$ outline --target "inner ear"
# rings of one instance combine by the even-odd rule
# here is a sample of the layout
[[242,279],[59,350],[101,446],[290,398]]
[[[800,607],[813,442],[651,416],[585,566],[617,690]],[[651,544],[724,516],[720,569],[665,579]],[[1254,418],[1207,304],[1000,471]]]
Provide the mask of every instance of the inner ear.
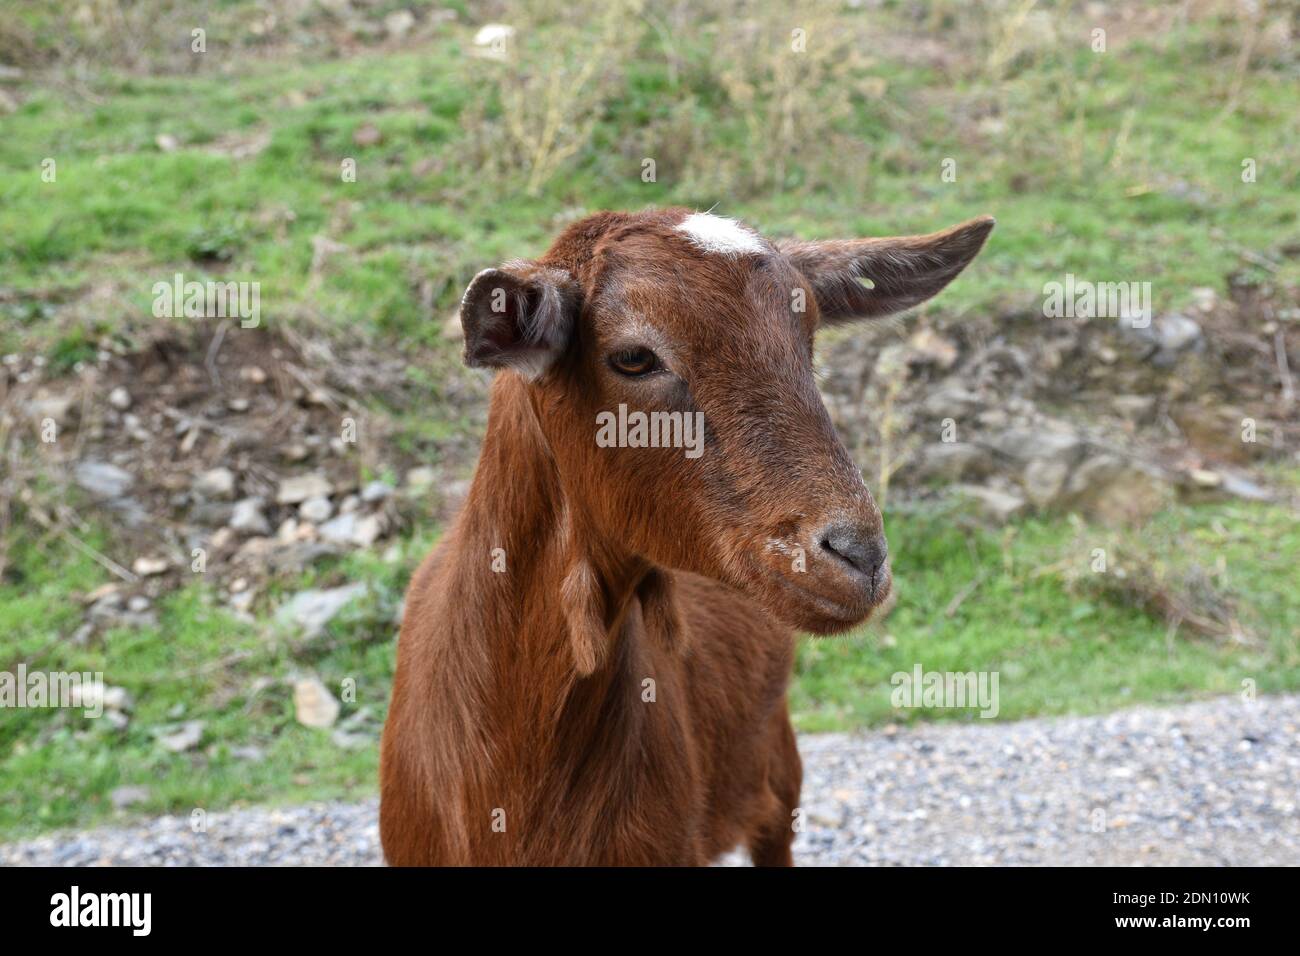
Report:
[[465,337],[464,360],[470,367],[510,368],[533,380],[544,373],[564,350],[573,332],[579,307],[580,290],[569,274],[563,270],[516,260],[501,267],[480,272],[471,282],[462,300],[460,318]]
[[783,241],[776,244],[811,284],[823,321],[829,323],[889,315],[917,305],[938,293],[968,265],[981,249],[995,222],[991,217],[981,217],[941,231],[925,235],[851,240]]

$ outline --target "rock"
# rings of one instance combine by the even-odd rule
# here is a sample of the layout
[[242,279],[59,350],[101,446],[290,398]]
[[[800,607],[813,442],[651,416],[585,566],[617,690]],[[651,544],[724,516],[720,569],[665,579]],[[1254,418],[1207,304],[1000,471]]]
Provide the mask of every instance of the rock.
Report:
[[919,480],[931,480],[949,483],[966,478],[976,478],[985,476],[992,471],[991,454],[985,449],[972,443],[956,442],[934,442],[920,448],[908,471]]
[[1070,470],[1069,465],[1063,461],[1048,459],[1037,459],[1027,464],[1021,475],[1021,484],[1029,503],[1040,509],[1047,509],[1056,501],[1064,486]]
[[342,514],[319,527],[319,534],[323,540],[336,544],[344,544],[367,547],[374,543],[382,534],[383,526],[379,517],[375,515],[361,516],[356,510]]
[[938,421],[948,418],[959,420],[980,410],[985,404],[984,400],[976,393],[952,380],[943,384],[924,398],[921,404],[921,410],[925,417],[931,420]]
[[208,499],[219,499],[228,500],[234,498],[235,484],[235,475],[230,469],[223,467],[217,467],[204,472],[196,478],[192,486],[192,491],[200,497]]
[[111,389],[108,399],[111,406],[117,410],[124,411],[130,408],[132,404],[132,397],[125,387],[119,386]]
[[319,531],[321,539],[338,544],[351,544],[358,525],[358,516],[355,511],[342,514],[320,526]]
[[323,474],[316,473],[288,478],[281,482],[277,494],[277,504],[298,504],[314,497],[327,497],[332,493],[332,488],[328,480]]
[[76,397],[70,393],[61,395],[40,395],[27,401],[25,407],[30,420],[38,425],[48,418],[60,425],[66,424],[73,408],[76,404]]
[[252,365],[240,367],[239,375],[241,380],[254,384],[261,384],[267,381],[267,373],[259,366]]
[[161,133],[156,136],[155,142],[159,150],[163,152],[175,152],[179,147],[179,143],[176,137],[167,133]]
[[71,696],[71,703],[74,708],[92,710],[102,707],[105,712],[122,714],[131,711],[135,704],[129,693],[121,687],[91,683],[75,687]]
[[74,470],[74,479],[75,483],[96,498],[103,500],[119,498],[126,494],[134,484],[134,477],[128,472],[112,464],[94,461],[82,461],[77,464]]
[[278,623],[297,627],[303,637],[308,639],[318,636],[329,622],[350,602],[366,593],[367,587],[363,582],[332,589],[316,589],[300,592],[278,610],[275,618]]
[[369,547],[381,536],[383,529],[382,520],[376,515],[368,515],[358,520],[352,536],[352,542],[361,547]]
[[1190,294],[1192,301],[1192,306],[1196,311],[1206,314],[1214,312],[1219,305],[1219,297],[1217,291],[1210,287],[1197,287],[1190,290]]
[[143,556],[136,559],[132,565],[133,572],[142,577],[156,576],[165,573],[170,566],[169,561],[165,558]]
[[234,530],[245,534],[264,535],[269,534],[270,530],[269,524],[262,510],[263,504],[263,499],[259,497],[252,497],[241,500],[234,505],[229,522],[229,527]]
[[1140,525],[1172,500],[1174,490],[1162,472],[1150,467],[1130,462],[1108,454],[1101,454],[1089,459],[1077,467],[1070,477],[1061,499],[1062,504],[1088,517],[1109,525]]
[[333,511],[331,503],[327,497],[319,496],[307,499],[300,505],[298,511],[300,518],[315,524],[319,524],[329,519]]
[[1018,516],[1025,510],[1026,504],[1024,499],[1011,493],[985,487],[972,485],[957,485],[952,488],[952,492],[969,502],[982,517],[998,524],[1003,524]]
[[1149,420],[1155,409],[1155,397],[1146,395],[1117,395],[1112,398],[1111,403],[1116,412],[1124,418],[1132,422],[1141,423]]
[[296,720],[305,726],[321,729],[330,728],[336,721],[340,711],[340,704],[318,678],[313,677],[295,681],[293,695]]
[[135,595],[128,602],[128,609],[134,613],[142,613],[150,609],[151,605],[151,601],[146,597],[142,595]]
[[157,739],[164,749],[174,753],[178,753],[193,749],[198,746],[202,738],[205,722],[198,720],[193,720],[171,728],[156,732]]
[[1222,476],[1222,482],[1221,487],[1224,492],[1239,498],[1255,501],[1272,501],[1275,495],[1244,476],[1231,472],[1225,472]]
[[377,480],[367,483],[361,491],[361,500],[366,503],[375,503],[387,499],[393,492],[392,486],[385,482]]
[[1070,467],[1081,458],[1086,448],[1086,442],[1078,435],[1057,424],[1045,424],[1035,427],[1011,427],[985,442],[1000,454],[1014,461],[1025,463],[1036,460],[1060,462]]
[[127,785],[117,787],[110,791],[109,798],[113,807],[118,810],[123,810],[140,803],[147,801],[152,794],[148,787]]
[[388,14],[384,19],[384,26],[389,36],[395,39],[400,39],[410,32],[417,20],[410,10],[401,9]]
[[1147,327],[1135,327],[1130,319],[1120,319],[1120,327],[1130,338],[1146,350],[1142,357],[1158,367],[1170,367],[1184,354],[1200,350],[1205,345],[1201,326],[1194,320],[1178,312],[1156,317]]

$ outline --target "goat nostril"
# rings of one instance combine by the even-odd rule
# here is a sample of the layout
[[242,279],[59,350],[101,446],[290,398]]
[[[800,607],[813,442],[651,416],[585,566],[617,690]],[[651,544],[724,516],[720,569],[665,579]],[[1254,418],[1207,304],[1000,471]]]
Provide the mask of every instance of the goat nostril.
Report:
[[878,572],[885,562],[888,554],[886,539],[879,532],[865,532],[848,524],[831,526],[822,534],[820,542],[821,547],[835,555],[874,582]]

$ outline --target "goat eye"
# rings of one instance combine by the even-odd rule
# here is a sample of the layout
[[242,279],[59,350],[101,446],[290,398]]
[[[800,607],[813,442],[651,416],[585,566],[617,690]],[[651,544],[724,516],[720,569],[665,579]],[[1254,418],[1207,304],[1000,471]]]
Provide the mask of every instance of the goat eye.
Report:
[[655,371],[661,367],[658,359],[654,352],[645,348],[634,348],[625,350],[612,354],[609,358],[610,365],[617,372],[628,377],[639,377]]

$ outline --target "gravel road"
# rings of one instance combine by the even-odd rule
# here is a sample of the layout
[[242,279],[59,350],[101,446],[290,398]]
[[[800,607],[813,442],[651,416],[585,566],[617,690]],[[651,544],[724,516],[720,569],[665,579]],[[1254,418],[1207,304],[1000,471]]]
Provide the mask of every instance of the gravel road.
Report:
[[[803,865],[960,865],[964,864],[1165,865],[1300,864],[1300,695],[1244,701],[1229,697],[1168,708],[1136,708],[1101,717],[931,725],[853,735],[804,735],[799,742],[805,766],[805,826],[796,843],[796,862]],[[211,813],[206,833],[192,833],[189,816],[159,818],[132,826],[58,835],[0,847],[0,865],[379,865],[375,800],[365,802]]]

